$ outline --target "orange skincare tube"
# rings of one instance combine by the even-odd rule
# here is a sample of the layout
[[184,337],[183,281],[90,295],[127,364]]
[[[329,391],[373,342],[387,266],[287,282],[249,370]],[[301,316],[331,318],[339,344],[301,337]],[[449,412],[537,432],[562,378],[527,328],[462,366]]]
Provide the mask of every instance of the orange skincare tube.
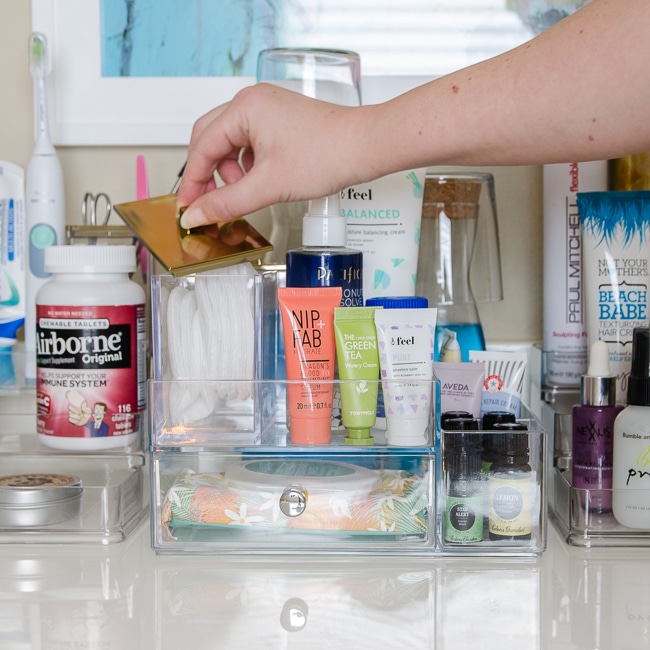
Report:
[[330,443],[335,359],[334,309],[340,305],[342,294],[342,287],[290,288],[280,287],[277,292],[281,311],[285,346],[288,406],[291,443],[306,445]]

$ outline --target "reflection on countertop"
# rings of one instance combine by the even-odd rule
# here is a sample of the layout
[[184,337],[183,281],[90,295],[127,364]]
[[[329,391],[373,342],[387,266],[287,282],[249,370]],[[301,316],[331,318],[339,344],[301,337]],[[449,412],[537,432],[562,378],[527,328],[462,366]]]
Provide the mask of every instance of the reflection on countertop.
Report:
[[149,528],[143,524],[129,540],[112,546],[3,544],[0,556],[0,648],[41,650],[76,649],[96,650],[153,648],[163,650],[218,648],[222,650],[283,648],[320,649],[405,649],[467,650],[498,648],[539,649],[647,648],[650,638],[650,551],[643,549],[581,549],[567,546],[552,527],[549,532],[549,550],[540,558],[435,558],[431,560],[393,557],[257,558],[231,559],[214,556],[156,556],[149,546]]

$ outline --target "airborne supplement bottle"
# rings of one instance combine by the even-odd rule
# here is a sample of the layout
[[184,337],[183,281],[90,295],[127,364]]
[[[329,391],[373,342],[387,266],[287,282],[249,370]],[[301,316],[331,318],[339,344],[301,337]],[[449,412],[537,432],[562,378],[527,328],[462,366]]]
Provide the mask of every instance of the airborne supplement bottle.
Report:
[[145,361],[146,357],[145,296],[142,287],[128,278],[136,267],[134,246],[108,245],[104,246],[52,246],[45,249],[45,264],[52,277],[39,291],[36,298],[37,429],[40,441],[47,446],[65,450],[84,451],[131,447],[139,440],[145,400]]

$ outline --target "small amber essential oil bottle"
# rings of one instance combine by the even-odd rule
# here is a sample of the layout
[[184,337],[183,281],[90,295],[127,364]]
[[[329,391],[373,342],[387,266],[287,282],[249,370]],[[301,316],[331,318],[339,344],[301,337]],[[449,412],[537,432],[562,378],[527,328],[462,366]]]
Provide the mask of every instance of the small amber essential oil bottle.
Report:
[[446,494],[444,529],[444,542],[452,544],[471,544],[483,541],[484,499],[483,493],[484,483],[481,476],[481,448],[478,421],[470,417],[446,418],[444,428],[444,459],[446,482]]
[[494,426],[492,439],[496,456],[489,472],[488,482],[489,502],[488,525],[488,535],[490,540],[508,540],[513,542],[530,540],[532,533],[532,520],[534,489],[534,479],[529,461],[529,445],[526,425],[519,423],[499,423]]

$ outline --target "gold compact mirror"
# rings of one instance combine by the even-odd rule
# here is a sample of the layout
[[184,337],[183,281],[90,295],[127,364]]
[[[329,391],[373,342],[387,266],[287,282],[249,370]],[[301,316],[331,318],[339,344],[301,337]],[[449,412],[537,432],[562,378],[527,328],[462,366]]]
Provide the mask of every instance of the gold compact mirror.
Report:
[[203,226],[188,230],[180,228],[175,194],[161,196],[112,206],[137,237],[166,270],[175,277],[232,265],[245,261],[257,264],[265,254],[273,250],[273,246],[252,226],[244,218]]

